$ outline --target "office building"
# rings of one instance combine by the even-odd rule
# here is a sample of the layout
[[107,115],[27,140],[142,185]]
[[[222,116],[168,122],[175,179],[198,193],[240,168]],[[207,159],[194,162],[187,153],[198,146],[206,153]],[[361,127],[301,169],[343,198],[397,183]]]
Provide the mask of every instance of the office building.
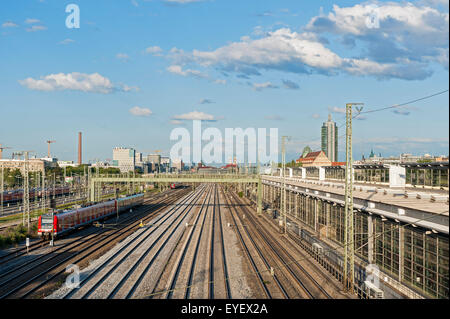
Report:
[[323,123],[322,127],[321,136],[321,149],[325,154],[328,159],[332,162],[338,162],[338,129],[335,122],[331,118],[331,114],[329,114],[327,122]]
[[[136,166],[136,152],[134,149],[130,148],[125,148],[117,147],[113,149],[113,166],[117,167],[120,169],[121,173],[125,173],[130,171],[134,171]],[[139,160],[139,155],[138,158]]]

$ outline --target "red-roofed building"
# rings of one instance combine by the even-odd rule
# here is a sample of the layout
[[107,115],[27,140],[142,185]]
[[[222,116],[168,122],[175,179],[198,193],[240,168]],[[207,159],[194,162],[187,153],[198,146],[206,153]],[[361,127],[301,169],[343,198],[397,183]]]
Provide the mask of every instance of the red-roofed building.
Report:
[[330,166],[333,164],[332,163],[327,157],[323,151],[319,151],[315,152],[310,152],[303,157],[301,157],[295,161],[297,162],[295,163],[301,163],[303,167],[315,167],[326,166]]
[[235,168],[238,166],[235,164],[227,164],[227,165],[220,168],[225,169]]
[[346,162],[332,162],[332,166],[345,166],[346,164]]

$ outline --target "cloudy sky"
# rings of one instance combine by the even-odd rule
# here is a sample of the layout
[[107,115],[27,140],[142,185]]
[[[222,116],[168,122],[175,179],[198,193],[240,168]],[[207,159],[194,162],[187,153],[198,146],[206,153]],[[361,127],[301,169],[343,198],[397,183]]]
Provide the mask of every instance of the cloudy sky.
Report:
[[[46,154],[46,140],[53,139],[52,153],[63,160],[76,160],[77,132],[82,130],[84,139],[84,160],[109,159],[115,146],[133,147],[146,153],[161,149],[167,154],[174,143],[169,140],[171,130],[177,127],[192,128],[192,119],[202,119],[204,127],[231,128],[279,128],[279,136],[287,135],[292,137],[288,144],[288,160],[295,158],[307,144],[314,150],[320,149],[320,128],[330,112],[340,127],[344,122],[343,110],[347,102],[363,102],[365,111],[401,104],[448,89],[449,1],[437,0],[359,2],[355,1],[259,0],[121,0],[71,1],[80,8],[80,28],[68,28],[66,6],[69,2],[54,0],[5,0],[0,2],[0,143],[15,148],[7,151],[34,150],[41,156]],[[385,156],[407,152],[417,154],[448,154],[448,92],[435,97],[384,111],[364,114],[354,121],[354,157],[358,159],[372,150]],[[344,159],[344,129],[340,128],[340,160]]]

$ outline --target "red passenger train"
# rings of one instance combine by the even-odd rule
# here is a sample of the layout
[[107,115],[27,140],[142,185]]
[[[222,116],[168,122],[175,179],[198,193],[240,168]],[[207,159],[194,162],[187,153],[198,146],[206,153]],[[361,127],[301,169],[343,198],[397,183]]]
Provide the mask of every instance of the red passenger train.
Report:
[[170,186],[171,189],[175,189],[181,187],[181,184],[179,183],[171,183]]
[[53,226],[53,236],[56,237],[87,224],[100,220],[117,213],[117,211],[122,212],[132,207],[143,204],[143,194],[138,194],[115,200],[116,199],[86,207],[54,214],[45,214],[39,217],[38,222],[38,235],[42,237],[43,239],[50,238],[52,233],[52,224]]

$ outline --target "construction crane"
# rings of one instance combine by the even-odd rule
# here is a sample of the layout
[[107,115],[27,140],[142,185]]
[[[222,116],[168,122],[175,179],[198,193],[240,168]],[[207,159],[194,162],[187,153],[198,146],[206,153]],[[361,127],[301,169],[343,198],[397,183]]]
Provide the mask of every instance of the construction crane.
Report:
[[11,149],[11,147],[2,146],[2,144],[0,144],[0,161],[2,158],[2,154],[4,149]]
[[12,159],[14,160],[16,156],[17,156],[20,161],[20,156],[23,154],[20,152],[13,152],[12,155]]
[[50,155],[50,145],[51,143],[55,143],[57,141],[47,140],[46,142],[48,145],[48,158],[52,157]]

